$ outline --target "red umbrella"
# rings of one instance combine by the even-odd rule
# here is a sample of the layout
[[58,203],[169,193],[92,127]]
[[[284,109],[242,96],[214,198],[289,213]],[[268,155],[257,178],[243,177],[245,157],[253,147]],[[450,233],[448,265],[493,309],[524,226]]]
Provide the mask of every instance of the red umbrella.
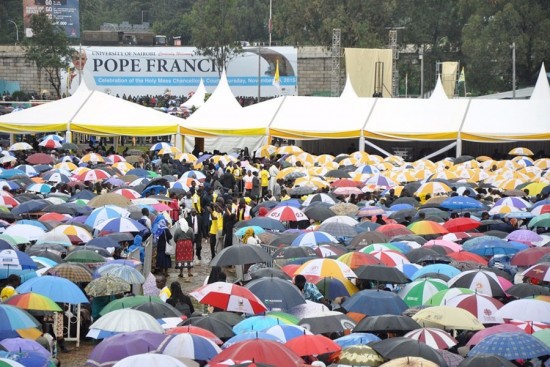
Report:
[[426,344],[435,349],[447,349],[457,344],[458,342],[455,338],[445,331],[440,329],[434,328],[423,328],[419,329],[413,330],[404,335],[404,337],[422,342]]
[[503,303],[494,298],[477,293],[475,294],[465,294],[454,297],[447,301],[446,305],[461,308],[467,310],[479,319],[482,323],[487,324],[501,323],[503,322],[502,318],[495,317],[495,313],[503,306]]
[[477,228],[480,226],[480,222],[476,220],[469,218],[463,217],[451,219],[442,225],[450,232],[459,232],[472,230]]
[[263,312],[267,310],[266,306],[262,302],[259,298],[252,293],[249,289],[235,284],[222,282],[215,282],[201,287],[190,293],[195,298],[201,303],[210,305],[224,310],[250,314],[255,314]]
[[291,206],[280,206],[282,207],[277,207],[273,209],[266,214],[266,217],[268,217],[282,222],[307,220],[309,218],[299,209],[295,208]]
[[294,277],[296,270],[302,265],[298,264],[289,264],[284,266],[280,269],[282,270],[291,277]]
[[550,282],[550,263],[542,263],[531,266],[523,272],[523,275],[529,278],[533,278],[538,280],[539,281]]
[[36,154],[29,155],[26,159],[27,162],[34,165],[41,164],[49,164],[54,162],[53,158],[49,155],[44,153],[34,153]]
[[180,326],[166,330],[165,334],[175,334],[188,333],[197,335],[202,336],[210,340],[219,345],[223,345],[223,341],[210,331],[206,329],[200,327],[189,325]]
[[374,231],[379,232],[380,232],[390,238],[395,236],[413,234],[413,232],[405,226],[401,224],[387,224],[379,227]]
[[511,261],[512,265],[528,267],[537,263],[541,257],[550,252],[550,247],[533,247],[520,251],[514,255]]
[[308,335],[310,334],[305,334],[292,339],[284,344],[293,351],[300,356],[309,356],[330,353],[337,352],[342,349],[339,345],[330,339],[324,336],[316,334]]
[[341,179],[334,181],[331,186],[334,187],[338,188],[339,187],[361,187],[364,185],[363,182],[359,181],[355,181],[350,179]]
[[254,360],[254,362],[271,364],[275,366],[295,367],[299,367],[303,365],[304,361],[289,348],[283,344],[278,342],[267,340],[257,339],[253,339],[235,343],[230,346],[214,357],[209,362],[210,365],[215,365],[230,359],[237,362]]
[[458,232],[454,232],[452,233],[446,234],[436,239],[440,240],[441,239],[456,242],[465,239],[473,237],[478,237],[483,235],[483,233],[478,233]]
[[458,251],[460,252],[456,252],[448,254],[447,256],[459,262],[465,262],[467,261],[476,262],[486,267],[488,263],[486,259],[485,259],[479,255],[466,251]]

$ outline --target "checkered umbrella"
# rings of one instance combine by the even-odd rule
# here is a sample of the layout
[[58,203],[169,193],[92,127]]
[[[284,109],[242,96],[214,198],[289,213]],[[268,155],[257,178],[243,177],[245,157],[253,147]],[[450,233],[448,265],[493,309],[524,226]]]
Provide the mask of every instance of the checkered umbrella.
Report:
[[73,263],[61,263],[49,269],[46,274],[48,274],[64,278],[69,280],[75,283],[87,283],[92,281],[92,273],[84,266],[79,264]]

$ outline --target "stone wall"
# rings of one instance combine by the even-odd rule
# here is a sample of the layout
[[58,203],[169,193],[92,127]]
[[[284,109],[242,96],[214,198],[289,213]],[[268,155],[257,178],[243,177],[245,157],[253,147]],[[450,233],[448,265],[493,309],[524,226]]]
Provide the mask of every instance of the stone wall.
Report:
[[[19,90],[26,92],[35,92],[39,93],[44,90],[50,91],[50,95],[55,95],[53,88],[50,87],[50,83],[47,80],[47,76],[45,72],[40,73],[34,64],[25,59],[22,47],[18,46],[0,46],[0,85],[4,82],[11,83],[19,83]],[[0,94],[5,91],[0,90]]]

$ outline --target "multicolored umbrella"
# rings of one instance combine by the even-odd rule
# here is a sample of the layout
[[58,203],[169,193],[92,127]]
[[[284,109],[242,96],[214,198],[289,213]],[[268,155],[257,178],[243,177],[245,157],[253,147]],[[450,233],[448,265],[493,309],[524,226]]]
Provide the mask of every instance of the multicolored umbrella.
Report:
[[504,304],[497,299],[490,297],[478,293],[472,294],[460,295],[448,300],[446,305],[461,308],[467,310],[479,319],[484,324],[489,324],[502,323],[503,321],[502,317],[497,317],[497,312]]
[[7,304],[0,304],[0,331],[11,331],[21,329],[34,328],[40,325],[38,321],[27,312],[17,307]]
[[89,301],[80,288],[71,281],[64,278],[53,276],[40,276],[42,277],[33,278],[26,281],[17,288],[17,293],[35,292],[51,298],[55,302],[75,304],[84,303],[89,303]]
[[291,206],[281,206],[273,209],[266,214],[266,217],[277,220],[282,222],[297,221],[307,220],[309,218],[299,209],[295,208]]
[[311,332],[299,326],[295,325],[279,324],[280,325],[275,325],[262,330],[263,332],[274,336],[284,343],[302,335],[312,334]]
[[340,279],[344,279],[355,278],[357,277],[353,271],[345,264],[337,260],[330,259],[324,258],[326,259],[316,259],[310,260],[303,264],[296,270],[295,274],[300,274],[305,276],[328,277],[332,277]]
[[263,302],[248,289],[234,284],[222,282],[215,282],[201,287],[190,293],[190,295],[197,299],[200,303],[207,304],[229,311],[251,314],[255,314],[266,311],[267,309]]
[[114,233],[117,232],[140,232],[146,229],[142,224],[137,221],[130,218],[112,218],[98,224],[95,228],[96,230]]
[[447,283],[438,279],[424,279],[415,280],[411,283],[407,284],[400,290],[398,294],[409,307],[416,307],[424,304],[434,295],[440,291],[448,289]]
[[183,333],[168,337],[165,344],[161,349],[163,354],[178,358],[187,358],[195,360],[200,360],[204,361],[209,360],[222,351],[214,342],[207,338],[202,336],[188,333]]
[[489,271],[479,270],[469,270],[461,273],[450,279],[448,283],[450,287],[468,288],[478,293],[492,297],[504,297],[505,295],[504,291],[495,273]]
[[523,272],[522,275],[526,277],[536,279],[540,281],[549,282],[550,282],[550,263],[539,263],[541,264],[536,264],[530,267]]
[[315,231],[311,232],[307,232],[302,234],[297,237],[292,241],[291,246],[303,246],[314,247],[326,243],[338,243],[338,241],[335,237],[328,233],[320,231]]
[[424,236],[425,235],[445,234],[449,232],[449,230],[443,226],[436,222],[431,221],[427,220],[423,220],[414,222],[406,227],[415,234]]
[[458,342],[455,338],[445,331],[437,328],[422,328],[411,331],[404,335],[404,337],[408,338],[422,342],[435,349],[447,349],[457,344]]
[[57,312],[61,312],[62,310],[57,304],[56,302],[45,296],[37,293],[31,292],[17,294],[4,301],[4,304],[12,305],[25,310],[46,311]]

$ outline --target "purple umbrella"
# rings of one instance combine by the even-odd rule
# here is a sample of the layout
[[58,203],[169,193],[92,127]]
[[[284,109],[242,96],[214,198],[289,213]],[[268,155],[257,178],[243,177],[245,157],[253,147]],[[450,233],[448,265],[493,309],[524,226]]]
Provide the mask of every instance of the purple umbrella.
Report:
[[165,344],[168,340],[167,335],[142,330],[128,333],[122,333],[105,339],[96,346],[91,353],[87,361],[87,365],[94,366],[108,367],[112,366],[118,361],[130,356],[152,352],[156,352],[164,348]]
[[0,345],[10,352],[34,352],[46,358],[51,358],[51,353],[47,350],[40,344],[34,340],[18,338],[7,338],[0,341]]
[[520,229],[521,230],[516,230],[507,235],[506,239],[510,241],[514,241],[524,243],[530,244],[534,242],[542,241],[542,237],[540,236],[536,233],[530,230]]

